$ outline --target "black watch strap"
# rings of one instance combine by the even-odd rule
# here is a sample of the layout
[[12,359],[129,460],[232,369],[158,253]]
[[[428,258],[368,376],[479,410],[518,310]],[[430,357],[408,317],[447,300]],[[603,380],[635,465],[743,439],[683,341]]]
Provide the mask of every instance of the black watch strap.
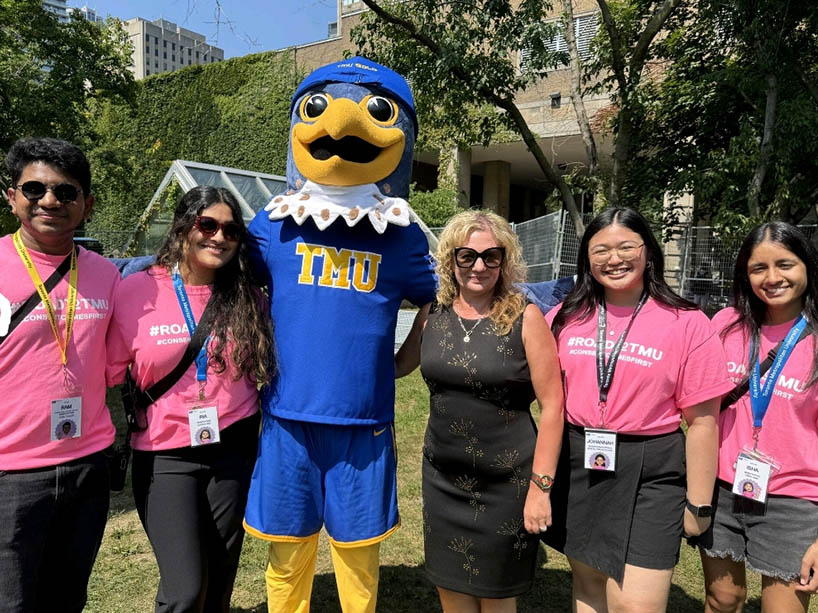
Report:
[[713,508],[711,504],[697,505],[699,506],[694,505],[688,500],[686,500],[686,506],[689,511],[696,517],[700,517],[704,518],[712,516]]

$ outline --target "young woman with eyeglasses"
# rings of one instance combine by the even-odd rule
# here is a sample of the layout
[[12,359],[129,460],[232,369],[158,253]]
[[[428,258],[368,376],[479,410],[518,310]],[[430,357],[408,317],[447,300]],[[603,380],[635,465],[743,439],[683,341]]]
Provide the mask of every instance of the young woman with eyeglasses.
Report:
[[[562,436],[562,389],[554,340],[538,307],[528,304],[515,286],[525,275],[520,246],[507,221],[492,212],[469,211],[454,216],[441,233],[436,256],[439,291],[430,312],[422,311],[396,358],[397,376],[408,374],[419,363],[430,393],[430,416],[425,438],[422,481],[424,512],[425,571],[438,590],[443,610],[469,613],[516,611],[516,597],[531,589],[540,534],[551,524],[550,491]],[[529,410],[535,397],[542,409],[538,432]]]
[[272,326],[260,292],[254,286],[246,258],[245,228],[238,202],[228,190],[198,186],[180,198],[169,232],[152,268],[127,277],[120,285],[108,338],[109,363],[108,384],[122,383],[127,367],[140,390],[148,390],[178,365],[206,308],[212,315],[213,326],[201,352],[175,384],[147,408],[147,429],[134,434],[133,489],[138,514],[151,542],[159,566],[160,578],[155,604],[156,611],[227,612],[243,539],[242,517],[255,458],[259,424],[257,385],[268,382],[274,374]]
[[[563,302],[548,314],[557,343],[565,390],[566,431],[553,496],[555,529],[547,532],[544,541],[567,554],[573,573],[574,611],[634,610],[647,613],[665,611],[673,568],[678,560],[681,533],[700,534],[708,525],[717,458],[717,414],[719,398],[732,388],[725,367],[723,349],[705,314],[675,294],[665,283],[662,252],[645,219],[634,210],[612,207],[590,222],[579,245],[576,285]],[[682,418],[689,424],[686,439],[680,428]],[[595,460],[601,455],[607,459],[603,468]],[[605,521],[599,521],[600,508],[605,510]]]
[[[729,371],[736,385],[749,381],[738,399],[732,393],[720,418],[720,450],[715,512],[712,529],[697,539],[702,555],[706,594],[706,611],[741,611],[746,597],[746,567],[761,573],[761,605],[763,612],[802,613],[809,609],[810,593],[818,591],[818,342],[818,249],[800,230],[784,222],[770,222],[753,229],[743,242],[736,259],[733,281],[734,306],[716,313],[712,322],[723,339]],[[773,347],[777,350],[775,360],[766,359]],[[760,363],[768,364],[764,372]]]

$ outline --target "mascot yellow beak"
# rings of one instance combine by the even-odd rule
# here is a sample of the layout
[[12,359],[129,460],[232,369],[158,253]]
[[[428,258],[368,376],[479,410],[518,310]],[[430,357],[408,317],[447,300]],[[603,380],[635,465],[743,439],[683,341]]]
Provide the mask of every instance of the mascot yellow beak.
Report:
[[405,136],[402,130],[394,126],[398,113],[397,103],[381,96],[367,96],[359,102],[346,98],[333,99],[329,94],[323,92],[305,97],[297,111],[301,122],[293,127],[291,137],[293,160],[298,170],[309,180],[322,185],[351,186],[377,182],[389,176],[399,165],[405,145]]

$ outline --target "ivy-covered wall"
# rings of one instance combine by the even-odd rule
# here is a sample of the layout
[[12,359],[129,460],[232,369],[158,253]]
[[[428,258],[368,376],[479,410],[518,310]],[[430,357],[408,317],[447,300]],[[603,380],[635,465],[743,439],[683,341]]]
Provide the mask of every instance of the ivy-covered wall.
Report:
[[125,236],[132,231],[172,161],[182,159],[285,175],[289,122],[289,103],[296,86],[303,76],[298,73],[289,53],[267,52],[149,77],[139,83],[135,103],[131,105],[104,103],[90,109],[93,127],[87,148],[93,171],[93,192],[96,198],[94,216],[86,226],[88,235]]

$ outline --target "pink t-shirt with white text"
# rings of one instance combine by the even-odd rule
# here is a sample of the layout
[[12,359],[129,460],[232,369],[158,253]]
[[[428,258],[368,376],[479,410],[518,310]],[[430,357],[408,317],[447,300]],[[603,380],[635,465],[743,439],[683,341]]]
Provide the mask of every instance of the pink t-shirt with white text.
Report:
[[[643,435],[658,435],[674,431],[681,423],[681,410],[727,393],[732,388],[724,362],[723,349],[706,316],[699,310],[675,310],[649,299],[635,319],[622,348],[608,395],[604,427],[623,433]],[[597,310],[585,319],[572,318],[559,333],[558,352],[564,379],[566,421],[576,425],[590,427],[600,427],[599,391],[596,368]],[[607,305],[607,322],[606,358],[630,320],[635,308]],[[562,305],[557,305],[546,317],[550,325]]]
[[[808,336],[796,345],[779,375],[759,436],[758,449],[774,458],[782,468],[770,478],[768,493],[796,497],[818,502],[818,384],[806,388],[812,368],[815,337]],[[734,464],[742,447],[752,448],[753,419],[749,392],[720,415],[720,445],[718,478],[731,483],[735,477]],[[723,340],[729,373],[736,385],[748,377],[749,342],[741,328],[731,330]],[[771,348],[784,339],[794,321],[774,326],[762,326],[760,354],[763,360]],[[728,308],[716,314],[713,319],[714,327],[721,331],[738,318],[735,309]]]
[[[159,381],[178,364],[191,339],[174,288],[171,276],[162,268],[154,267],[149,270],[136,273],[123,280],[117,291],[118,300],[108,338],[108,362],[107,376],[109,385],[122,383],[127,365],[133,363],[132,374],[140,389],[146,390]],[[132,441],[134,449],[146,451],[168,450],[190,446],[190,429],[188,417],[188,403],[199,399],[199,384],[196,378],[196,366],[194,362],[175,385],[147,409],[148,429],[134,434]],[[223,430],[237,421],[258,412],[257,387],[244,376],[234,381],[235,370],[228,358],[226,371],[217,374],[208,364],[205,399],[218,402],[219,429]],[[199,321],[211,294],[210,285],[191,286],[185,285],[195,320]],[[229,344],[222,354],[227,358],[232,348]]]
[[[106,334],[110,321],[114,292],[120,281],[120,275],[115,266],[97,254],[80,248],[77,265],[78,273],[77,302],[72,335],[67,348],[67,374],[69,387],[82,389],[80,437],[52,440],[52,401],[67,398],[60,352],[47,317],[45,306],[40,302],[0,346],[0,470],[18,470],[53,466],[86,456],[106,448],[113,443],[115,432],[105,401]],[[19,308],[35,291],[35,287],[13,244],[11,234],[0,238],[0,333],[4,333],[8,316]],[[67,273],[49,295],[55,310],[61,340],[65,338],[65,322],[69,275]],[[43,284],[64,259],[65,255],[50,255],[28,250]]]

